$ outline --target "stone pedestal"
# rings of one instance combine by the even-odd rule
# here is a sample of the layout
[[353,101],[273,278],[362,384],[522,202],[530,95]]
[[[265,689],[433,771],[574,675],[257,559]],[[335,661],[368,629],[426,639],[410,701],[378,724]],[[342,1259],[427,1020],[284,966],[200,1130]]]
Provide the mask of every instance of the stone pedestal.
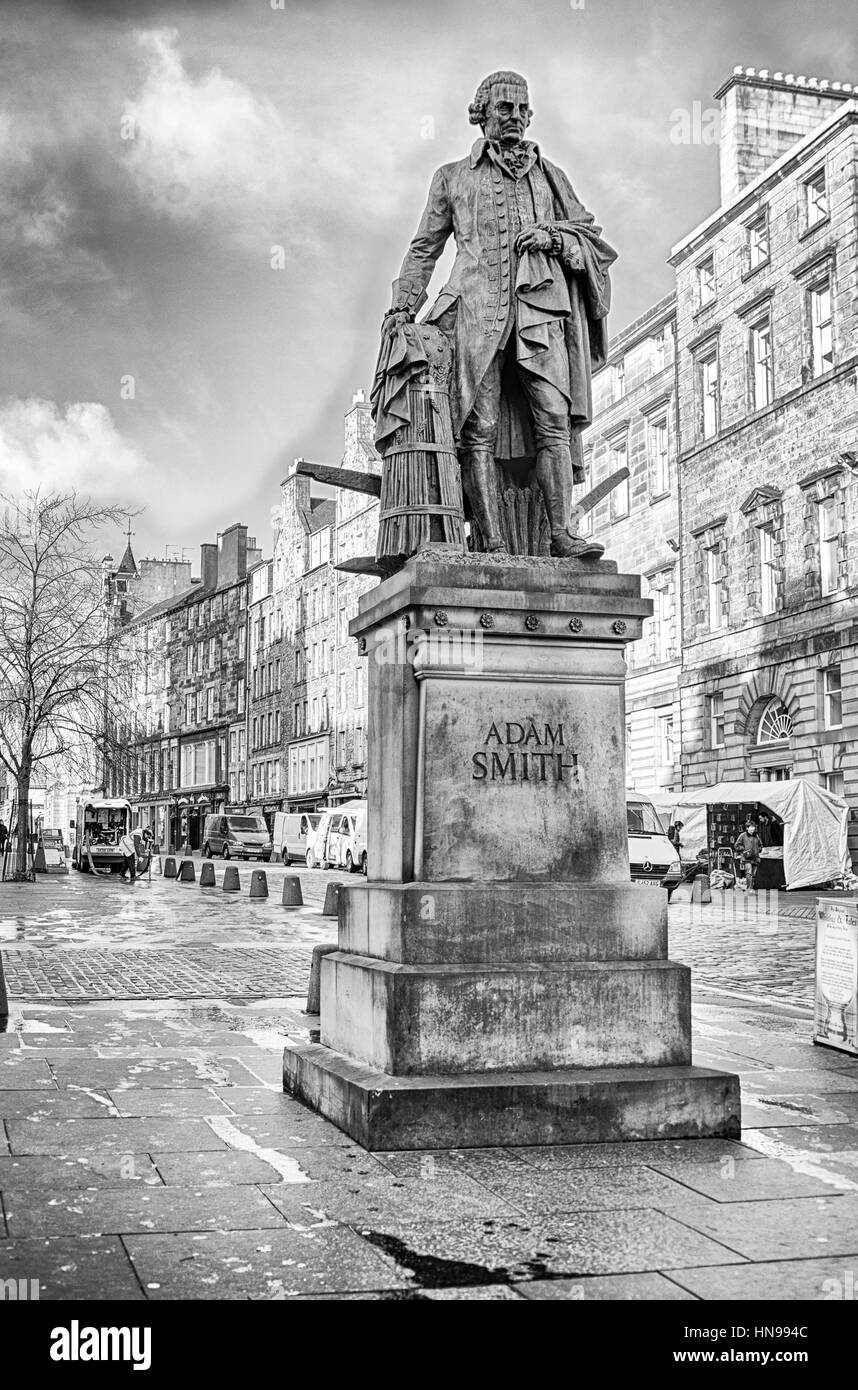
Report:
[[629,879],[624,784],[624,644],[638,636],[651,607],[636,576],[618,576],[613,566],[525,559],[449,556],[439,549],[419,555],[363,599],[351,630],[368,652],[369,880],[341,892],[338,950],[322,960],[320,1044],[289,1041],[284,1056],[284,1086],[370,1149],[419,1148],[739,1135],[739,1079],[691,1065],[690,972],[667,959],[667,895]]

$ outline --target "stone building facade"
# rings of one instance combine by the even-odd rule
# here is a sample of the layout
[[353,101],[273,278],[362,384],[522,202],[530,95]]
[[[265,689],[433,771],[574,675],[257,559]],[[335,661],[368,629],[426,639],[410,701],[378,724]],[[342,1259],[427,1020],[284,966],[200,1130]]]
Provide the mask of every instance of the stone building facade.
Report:
[[201,577],[181,593],[144,609],[129,621],[129,639],[134,655],[134,683],[129,695],[129,722],[117,730],[116,744],[121,749],[108,769],[107,790],[112,795],[129,797],[135,809],[135,824],[150,827],[160,845],[201,847],[205,814],[223,809],[230,799],[230,734],[246,720],[247,638],[247,571],[261,558],[244,525],[236,524],[201,548]]
[[645,624],[643,637],[627,650],[626,715],[627,786],[641,790],[671,790],[678,787],[681,771],[678,751],[680,646],[678,580],[679,516],[675,382],[675,297],[669,294],[612,340],[607,365],[594,379],[594,422],[583,438],[588,478],[579,491],[582,495],[620,468],[627,466],[631,475],[590,513],[582,529],[598,536],[621,571],[641,573],[655,605],[654,617]]
[[738,70],[721,93],[726,115],[721,151],[724,204],[673,249],[676,289],[683,642],[681,689],[683,786],[690,787],[725,779],[774,779],[801,775],[858,801],[858,203],[858,105],[847,91],[801,79]]
[[[274,600],[274,560],[261,560],[250,572],[247,583],[248,597],[247,653],[248,657],[247,686],[248,694],[246,728],[247,750],[247,802],[261,810],[271,830],[274,815],[284,805],[283,751],[285,731],[283,725],[283,609]],[[230,800],[245,800],[236,787]],[[236,741],[241,741],[236,729]]]
[[[359,595],[378,582],[376,578],[343,572],[335,567],[345,560],[374,555],[378,522],[378,500],[361,492],[324,487],[293,469],[281,485],[281,503],[275,518],[274,567],[275,600],[282,608],[286,664],[289,668],[288,718],[289,734],[285,753],[286,801],[291,810],[310,809],[366,795],[366,691],[365,658],[359,655],[356,641],[348,636],[348,623],[356,614]],[[369,404],[358,391],[345,418],[343,468],[361,472],[380,472],[380,461],[372,443],[373,431]]]

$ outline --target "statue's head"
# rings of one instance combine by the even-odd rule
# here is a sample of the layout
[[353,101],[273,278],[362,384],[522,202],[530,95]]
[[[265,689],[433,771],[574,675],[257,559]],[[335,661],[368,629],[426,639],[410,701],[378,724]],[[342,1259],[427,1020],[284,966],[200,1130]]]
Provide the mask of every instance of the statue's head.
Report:
[[497,71],[482,80],[469,109],[470,122],[481,127],[486,137],[504,144],[516,144],[522,140],[533,113],[530,107],[526,80],[518,73],[511,71]]

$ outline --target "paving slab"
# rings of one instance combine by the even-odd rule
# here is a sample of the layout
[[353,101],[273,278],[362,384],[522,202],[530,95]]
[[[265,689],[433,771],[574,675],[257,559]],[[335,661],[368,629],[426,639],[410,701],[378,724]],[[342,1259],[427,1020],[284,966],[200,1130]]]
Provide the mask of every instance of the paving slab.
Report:
[[227,1088],[213,1087],[213,1092],[222,1100],[229,1111],[234,1114],[262,1116],[283,1114],[289,1103],[281,1088],[273,1089],[267,1086],[248,1087],[236,1086]]
[[696,1296],[686,1288],[681,1287],[670,1278],[658,1273],[641,1273],[579,1278],[574,1280],[560,1279],[530,1281],[516,1286],[521,1295],[533,1300],[597,1301],[695,1301]]
[[807,1093],[819,1096],[841,1093],[847,1096],[858,1093],[858,1075],[841,1068],[827,1068],[801,1069],[783,1067],[775,1069],[742,1069],[743,1098],[753,1102],[758,1095],[776,1096],[792,1096]]
[[198,1058],[149,1056],[132,1059],[80,1059],[56,1061],[52,1066],[59,1088],[83,1085],[113,1092],[143,1086],[155,1088],[183,1088],[198,1089],[208,1084],[225,1086],[232,1084],[253,1085],[255,1078],[242,1062],[230,1057],[204,1055]]
[[417,1283],[442,1285],[521,1281],[532,1278],[668,1269],[687,1265],[741,1262],[743,1257],[710,1238],[687,1239],[692,1229],[659,1212],[644,1209],[566,1214],[534,1218],[412,1222],[388,1220],[356,1223],[354,1228],[414,1275]]
[[735,1301],[766,1301],[777,1297],[778,1301],[815,1301],[854,1300],[858,1281],[858,1252],[834,1257],[811,1258],[754,1263],[741,1266],[702,1268],[671,1271],[671,1278],[699,1299]]
[[754,1149],[739,1141],[716,1139],[668,1140],[644,1141],[620,1145],[612,1144],[524,1148],[512,1151],[531,1165],[549,1170],[571,1167],[591,1167],[603,1165],[611,1168],[644,1165],[658,1166],[660,1162],[682,1163],[721,1162],[729,1158],[753,1159],[760,1156]]
[[143,1301],[145,1297],[131,1263],[118,1236],[102,1236],[85,1239],[60,1237],[7,1239],[0,1243],[0,1278],[38,1279],[40,1287],[39,1300],[124,1301]]
[[226,1150],[224,1151],[195,1153],[191,1152],[153,1153],[152,1161],[163,1182],[169,1186],[191,1187],[195,1190],[211,1187],[234,1186],[246,1184],[276,1184],[281,1177],[275,1167],[253,1153]]
[[479,1216],[510,1217],[517,1215],[516,1207],[495,1192],[464,1175],[438,1175],[429,1179],[398,1179],[390,1173],[379,1176],[360,1175],[350,1180],[342,1176],[330,1181],[267,1186],[262,1190],[290,1222],[304,1222],[323,1215],[342,1222],[373,1221],[377,1219],[436,1219],[441,1212],[446,1218]]
[[712,1202],[705,1206],[689,1203],[687,1207],[672,1209],[672,1217],[751,1260],[758,1262],[808,1258],[825,1255],[848,1255],[858,1249],[858,1197],[849,1195],[828,1196],[721,1204]]
[[801,1172],[783,1160],[761,1158],[754,1161],[743,1160],[695,1165],[663,1163],[657,1164],[658,1171],[673,1179],[686,1200],[690,1189],[717,1202],[765,1201],[798,1197],[830,1195],[834,1183],[814,1174],[813,1165],[807,1164]]
[[0,1097],[0,1116],[7,1120],[26,1120],[82,1118],[100,1118],[112,1112],[112,1102],[106,1094],[92,1094],[82,1091],[54,1091],[37,1089],[28,1091],[6,1091]]
[[237,1115],[232,1118],[233,1127],[263,1147],[283,1148],[287,1150],[322,1147],[333,1148],[341,1147],[351,1149],[357,1147],[352,1139],[327,1121],[313,1114],[298,1103],[284,1097],[284,1110],[281,1114],[258,1117],[250,1115]]
[[229,1107],[210,1089],[193,1089],[188,1087],[159,1089],[145,1085],[107,1093],[120,1116],[125,1118],[146,1117],[185,1118],[230,1114]]
[[150,1148],[164,1151],[222,1149],[228,1147],[203,1120],[111,1119],[99,1120],[63,1120],[9,1121],[7,1127],[12,1154],[66,1154],[70,1156],[87,1151],[122,1153],[146,1152]]
[[858,1124],[848,1123],[841,1124],[799,1125],[775,1126],[756,1129],[750,1126],[743,1130],[743,1140],[747,1147],[762,1154],[777,1156],[778,1146],[785,1146],[791,1149],[833,1153],[851,1150],[858,1153]]
[[51,1155],[47,1156],[0,1157],[0,1190],[6,1187],[31,1188],[38,1185],[46,1188],[84,1190],[90,1187],[125,1187],[128,1183],[149,1186],[160,1186],[163,1180],[149,1155],[144,1153],[103,1154],[92,1152],[70,1156]]
[[311,1229],[296,1230],[285,1225],[280,1229],[214,1235],[131,1235],[124,1244],[149,1299],[250,1299],[281,1300],[296,1294],[331,1293],[408,1287],[410,1282],[394,1261],[359,1237],[348,1227],[322,1223]]
[[466,1162],[456,1180],[462,1182],[466,1173],[521,1212],[528,1214],[639,1208],[662,1208],[688,1199],[688,1188],[643,1165],[623,1165],[617,1169],[573,1167],[546,1170],[523,1164],[470,1164]]
[[23,1053],[20,1049],[5,1055],[0,1063],[0,1093],[5,1091],[42,1089],[51,1090],[57,1089],[54,1077],[46,1061],[25,1058]]
[[243,1230],[282,1226],[283,1217],[263,1195],[250,1186],[219,1189],[214,1199],[208,1192],[176,1187],[135,1187],[127,1185],[124,1189],[103,1187],[64,1193],[46,1199],[45,1187],[21,1188],[4,1188],[2,1194],[8,1229],[12,1236],[47,1235],[91,1235],[148,1231]]
[[858,1108],[852,1095],[841,1091],[825,1095],[802,1093],[791,1095],[777,1095],[743,1097],[742,1109],[743,1123],[749,1128],[767,1128],[773,1126],[805,1125],[809,1123],[828,1124],[842,1124],[858,1119]]

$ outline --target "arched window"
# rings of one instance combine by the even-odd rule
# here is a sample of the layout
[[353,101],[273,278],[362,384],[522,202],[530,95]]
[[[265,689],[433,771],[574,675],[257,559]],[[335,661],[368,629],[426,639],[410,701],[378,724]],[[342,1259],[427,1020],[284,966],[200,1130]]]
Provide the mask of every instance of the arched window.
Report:
[[781,700],[776,698],[770,701],[763,711],[758,727],[757,736],[757,744],[780,743],[788,741],[793,732],[793,721],[787,709]]

